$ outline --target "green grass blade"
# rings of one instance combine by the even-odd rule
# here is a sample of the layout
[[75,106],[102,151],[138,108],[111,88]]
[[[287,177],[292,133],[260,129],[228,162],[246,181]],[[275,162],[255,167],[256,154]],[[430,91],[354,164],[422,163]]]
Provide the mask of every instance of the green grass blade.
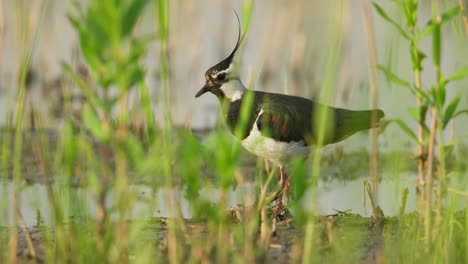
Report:
[[395,21],[384,11],[384,9],[379,6],[376,2],[372,2],[373,5],[375,9],[381,17],[394,26],[399,32],[401,36],[408,40],[410,39],[410,38],[407,32]]

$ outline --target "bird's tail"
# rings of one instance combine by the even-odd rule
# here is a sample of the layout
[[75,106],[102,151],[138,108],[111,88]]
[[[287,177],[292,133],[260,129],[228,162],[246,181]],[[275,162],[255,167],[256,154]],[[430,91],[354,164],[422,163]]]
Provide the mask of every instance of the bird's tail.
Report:
[[367,110],[356,111],[341,109],[336,110],[335,118],[334,137],[333,141],[336,142],[343,140],[348,137],[360,131],[378,127],[381,123],[381,119],[384,117],[384,113],[381,109]]

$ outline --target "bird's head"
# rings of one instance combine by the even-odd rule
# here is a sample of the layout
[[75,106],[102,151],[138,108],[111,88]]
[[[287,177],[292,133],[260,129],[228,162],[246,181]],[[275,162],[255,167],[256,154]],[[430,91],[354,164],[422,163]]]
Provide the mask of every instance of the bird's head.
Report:
[[236,53],[242,41],[241,34],[241,30],[239,18],[236,12],[236,16],[239,24],[239,30],[238,37],[236,45],[230,55],[220,62],[208,69],[205,74],[205,85],[199,90],[195,96],[197,98],[206,93],[206,92],[210,92],[217,96],[220,99],[226,98],[231,99],[236,96],[237,96],[243,87],[241,84],[230,87],[227,83],[233,80],[240,80],[233,72],[234,68],[234,64],[233,60]]

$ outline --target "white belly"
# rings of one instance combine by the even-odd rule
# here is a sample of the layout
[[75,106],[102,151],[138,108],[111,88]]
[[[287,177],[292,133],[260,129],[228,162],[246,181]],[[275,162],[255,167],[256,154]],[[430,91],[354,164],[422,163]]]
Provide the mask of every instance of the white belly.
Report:
[[279,166],[283,166],[286,161],[296,156],[306,158],[309,154],[309,147],[305,145],[305,141],[294,142],[296,141],[287,142],[283,142],[275,141],[274,139],[263,136],[258,129],[256,123],[254,123],[253,128],[248,137],[241,141],[242,146],[246,148],[247,150],[272,162]]

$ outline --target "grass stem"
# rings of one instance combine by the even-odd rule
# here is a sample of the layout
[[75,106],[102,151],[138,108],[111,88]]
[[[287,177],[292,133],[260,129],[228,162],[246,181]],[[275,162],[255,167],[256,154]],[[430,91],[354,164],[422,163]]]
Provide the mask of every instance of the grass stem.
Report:
[[[377,109],[378,101],[378,80],[376,71],[377,61],[377,53],[375,43],[375,38],[372,17],[370,3],[363,3],[364,23],[364,28],[367,35],[368,57],[368,69],[370,88],[369,98],[370,102],[370,109]],[[373,129],[370,133],[371,150],[369,164],[369,173],[372,185],[374,203],[375,202],[378,207],[379,195],[379,187],[378,164],[379,155],[378,140],[378,129]],[[377,121],[377,113],[373,112],[371,119],[371,121],[374,125]]]

